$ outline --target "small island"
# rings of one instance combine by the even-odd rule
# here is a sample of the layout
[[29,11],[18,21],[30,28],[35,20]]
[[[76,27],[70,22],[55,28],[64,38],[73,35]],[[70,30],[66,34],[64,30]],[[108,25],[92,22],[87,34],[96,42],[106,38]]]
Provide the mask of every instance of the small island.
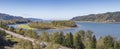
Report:
[[63,20],[65,21],[58,21],[46,22],[30,22],[28,25],[33,28],[42,29],[67,29],[65,28],[69,29],[67,28],[77,27],[76,23],[73,21],[67,21]]

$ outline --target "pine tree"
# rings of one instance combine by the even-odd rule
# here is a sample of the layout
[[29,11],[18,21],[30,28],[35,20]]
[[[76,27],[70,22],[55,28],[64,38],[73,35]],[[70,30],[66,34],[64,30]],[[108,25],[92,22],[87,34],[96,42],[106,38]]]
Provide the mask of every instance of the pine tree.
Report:
[[104,41],[103,37],[100,37],[98,41],[97,42],[96,49],[104,49]]
[[112,48],[113,49],[113,46],[114,42],[113,37],[109,36],[106,36],[104,39],[104,48],[107,49]]
[[90,49],[96,49],[96,39],[95,34],[92,38],[92,40],[90,42]]
[[72,33],[68,33],[65,35],[64,44],[62,44],[68,47],[73,47],[73,37]]
[[42,32],[41,36],[40,34],[40,39],[45,42],[48,42],[49,40],[49,36],[48,32]]
[[91,47],[92,39],[93,35],[92,37],[93,32],[91,30],[87,30],[89,31],[86,31],[85,36],[85,40],[84,38],[85,42],[85,45],[86,49],[90,49]]
[[82,41],[84,41],[85,33],[85,31],[84,30],[80,30],[78,33],[80,34]]
[[57,38],[56,40],[56,38],[59,36],[59,32],[56,32],[52,34],[50,38],[52,42],[56,43]]
[[2,36],[6,36],[6,34],[4,30],[0,30],[0,38]]
[[114,41],[114,49],[120,49],[118,42],[117,40],[115,43]]
[[74,38],[74,45],[75,49],[84,49],[84,43],[83,45],[82,41],[80,37],[82,37],[78,34],[80,33],[75,33]]
[[56,39],[58,40],[56,42],[59,44],[63,44],[64,39],[64,35],[62,31],[61,33],[60,31],[59,36],[58,35]]

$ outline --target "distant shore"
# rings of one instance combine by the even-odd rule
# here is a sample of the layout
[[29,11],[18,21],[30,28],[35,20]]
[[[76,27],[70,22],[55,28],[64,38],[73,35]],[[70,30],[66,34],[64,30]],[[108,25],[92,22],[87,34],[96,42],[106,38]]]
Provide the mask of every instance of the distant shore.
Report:
[[84,22],[95,23],[120,23],[120,22],[101,22],[89,21],[74,21],[77,22]]

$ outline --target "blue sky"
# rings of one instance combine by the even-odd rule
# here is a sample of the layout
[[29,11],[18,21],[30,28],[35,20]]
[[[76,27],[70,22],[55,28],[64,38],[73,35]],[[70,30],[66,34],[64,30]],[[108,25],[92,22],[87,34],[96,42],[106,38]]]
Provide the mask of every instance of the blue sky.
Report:
[[120,11],[120,1],[118,0],[0,0],[0,13],[5,13],[13,15],[25,17],[26,18],[31,17],[35,18],[39,18],[47,20],[51,19],[54,20],[67,20],[72,18],[72,17],[84,15],[96,13],[102,13],[109,12]]

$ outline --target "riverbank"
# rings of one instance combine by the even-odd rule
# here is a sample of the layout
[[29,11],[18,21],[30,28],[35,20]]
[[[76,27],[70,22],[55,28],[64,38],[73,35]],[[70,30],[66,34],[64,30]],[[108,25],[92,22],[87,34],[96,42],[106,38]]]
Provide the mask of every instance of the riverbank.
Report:
[[76,26],[78,27],[66,27],[60,28],[48,29],[51,30],[62,30],[71,29],[76,28],[81,26]]
[[76,22],[80,22],[91,23],[116,23],[120,24],[120,22],[101,22],[89,21],[74,21]]
[[71,27],[56,27],[49,29],[41,29],[33,28],[26,24],[20,24],[18,25],[17,23],[16,28],[19,28],[27,29],[36,30],[59,30],[70,29],[78,27],[79,27],[81,26]]

